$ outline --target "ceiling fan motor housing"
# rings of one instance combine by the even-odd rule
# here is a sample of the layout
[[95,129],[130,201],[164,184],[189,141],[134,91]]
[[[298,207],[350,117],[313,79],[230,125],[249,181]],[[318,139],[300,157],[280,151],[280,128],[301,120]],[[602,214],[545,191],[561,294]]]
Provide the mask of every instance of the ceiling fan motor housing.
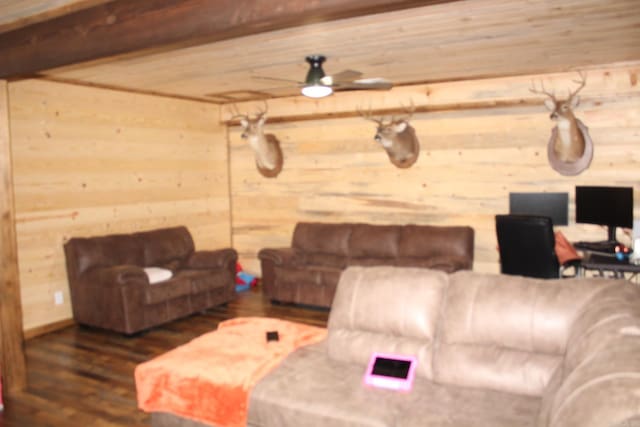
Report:
[[322,55],[311,55],[306,57],[306,61],[310,64],[310,68],[305,79],[305,83],[309,85],[314,85],[321,84],[320,80],[325,77],[325,73],[322,68],[322,64],[326,59],[326,57]]

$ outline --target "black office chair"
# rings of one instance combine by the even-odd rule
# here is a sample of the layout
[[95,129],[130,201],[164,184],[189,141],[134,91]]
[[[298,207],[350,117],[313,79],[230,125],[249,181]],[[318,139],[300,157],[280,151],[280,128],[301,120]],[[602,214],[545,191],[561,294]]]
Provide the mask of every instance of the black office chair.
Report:
[[496,215],[495,219],[502,274],[517,275],[548,279],[552,278],[571,277],[563,273],[570,265],[576,267],[573,276],[577,271],[577,264],[571,263],[560,265],[555,250],[555,237],[552,222],[549,217],[525,215]]

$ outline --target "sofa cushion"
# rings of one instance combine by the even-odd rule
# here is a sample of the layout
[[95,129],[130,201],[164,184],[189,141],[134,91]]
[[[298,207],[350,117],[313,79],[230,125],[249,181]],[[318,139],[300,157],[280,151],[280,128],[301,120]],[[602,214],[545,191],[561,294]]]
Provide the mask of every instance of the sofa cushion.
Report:
[[348,265],[351,266],[392,266],[396,265],[396,260],[392,258],[379,258],[363,257],[353,258],[353,257],[348,259]]
[[175,277],[172,279],[149,286],[145,290],[145,304],[155,304],[168,301],[181,296],[186,296],[191,294],[191,282],[187,278]]
[[143,255],[143,250],[138,239],[131,235],[112,235],[108,236],[83,238],[74,238],[68,243],[70,250],[74,251],[78,275],[94,267],[109,267],[119,265],[142,265]]
[[469,258],[471,262],[473,258],[474,230],[470,227],[454,226],[447,227],[439,226],[414,225],[405,225],[400,229],[399,248],[399,256],[406,257],[428,258],[443,254],[452,255]]
[[306,252],[292,258],[292,265],[301,266],[307,265],[312,267],[315,266],[321,266],[342,269],[347,266],[347,257],[338,255],[319,253],[306,253]]
[[173,259],[173,260],[166,262],[161,265],[161,267],[169,270],[175,273],[181,269],[183,265],[183,260],[181,259]]
[[349,243],[349,239],[351,232],[351,224],[345,224],[306,223],[301,222],[296,225],[293,235],[292,243],[292,247],[305,252],[314,253],[330,254],[344,256],[348,255]]
[[599,286],[599,282],[563,280],[564,281],[537,280],[516,276],[494,275],[461,271],[452,274],[438,332],[439,345],[434,356],[434,379],[440,382],[536,396],[541,396],[550,379],[561,363],[565,351],[571,325],[581,304],[589,299]]
[[432,355],[436,324],[442,300],[448,279],[446,274],[435,270],[387,267],[349,267],[342,274],[334,300],[329,320],[328,354],[332,359],[366,366],[373,351],[413,355],[418,358],[417,375],[428,378],[432,378]]
[[191,284],[191,294],[193,295],[214,289],[228,286],[229,280],[229,272],[226,270],[183,270],[178,273],[177,277],[189,280]]
[[[281,298],[284,300],[296,300],[309,305],[326,306],[330,305],[342,271],[342,268],[322,267],[299,267],[301,268],[275,266],[276,278],[275,284],[278,289],[277,298]],[[304,294],[303,299],[300,294]]]
[[349,256],[355,258],[395,258],[398,254],[398,244],[400,227],[392,225],[382,225],[356,224],[353,227],[349,244]]
[[462,426],[521,427],[533,427],[540,399],[497,392],[437,384],[417,376],[411,393],[402,393],[365,386],[363,380],[366,367],[356,364],[340,362],[327,358],[324,342],[296,350],[256,385],[249,397],[248,426],[309,427],[396,427],[458,427]]
[[134,236],[139,239],[144,247],[144,266],[165,265],[169,264],[175,260],[185,260],[194,250],[194,244],[191,235],[186,227],[176,227],[149,231],[137,233]]

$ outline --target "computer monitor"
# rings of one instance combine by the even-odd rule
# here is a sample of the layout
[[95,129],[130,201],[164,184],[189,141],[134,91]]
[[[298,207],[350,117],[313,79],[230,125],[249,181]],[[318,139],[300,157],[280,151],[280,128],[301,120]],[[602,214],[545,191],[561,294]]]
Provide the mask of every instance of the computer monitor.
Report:
[[633,225],[633,187],[582,186],[575,186],[576,223],[582,223],[602,225],[608,227],[608,241],[613,242],[616,240],[616,227],[622,227],[631,228]]
[[545,192],[515,192],[509,194],[509,213],[514,214],[544,216],[550,217],[554,226],[568,225],[568,193],[556,192],[547,193]]

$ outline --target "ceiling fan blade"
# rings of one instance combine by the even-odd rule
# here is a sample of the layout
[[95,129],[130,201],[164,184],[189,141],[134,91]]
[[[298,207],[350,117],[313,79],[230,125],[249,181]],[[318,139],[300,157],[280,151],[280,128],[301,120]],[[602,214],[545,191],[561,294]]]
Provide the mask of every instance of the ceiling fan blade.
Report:
[[291,86],[286,87],[279,87],[264,89],[260,91],[273,97],[292,96],[301,94],[299,87]]
[[337,90],[388,90],[393,87],[393,83],[385,79],[379,78],[373,78],[371,79],[362,79],[347,83],[336,85],[335,88]]
[[362,77],[363,73],[355,70],[344,70],[330,76],[332,79],[334,84],[339,84],[345,82],[351,82]]
[[302,85],[305,83],[294,80],[281,78],[265,76],[251,76],[253,79],[264,80],[276,81],[293,83],[294,84],[298,85]]

